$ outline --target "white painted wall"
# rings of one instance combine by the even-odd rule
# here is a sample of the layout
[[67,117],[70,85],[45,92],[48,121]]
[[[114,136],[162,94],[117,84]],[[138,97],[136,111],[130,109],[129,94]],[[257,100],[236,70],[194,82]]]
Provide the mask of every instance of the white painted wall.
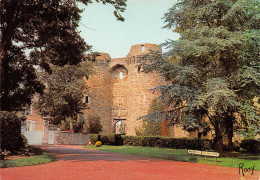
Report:
[[24,131],[23,133],[27,139],[28,140],[28,144],[31,145],[41,145],[42,143],[42,131]]
[[55,131],[53,130],[48,130],[48,144],[54,144],[55,142]]

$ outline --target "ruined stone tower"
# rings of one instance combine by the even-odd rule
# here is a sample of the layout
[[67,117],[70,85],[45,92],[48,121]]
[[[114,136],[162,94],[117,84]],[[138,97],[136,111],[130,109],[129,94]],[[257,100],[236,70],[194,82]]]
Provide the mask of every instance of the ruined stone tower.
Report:
[[141,70],[140,66],[141,61],[140,56],[147,53],[151,50],[161,51],[161,48],[155,44],[138,44],[132,46],[127,56],[123,58],[119,58],[111,59],[108,53],[101,53],[94,64],[94,69],[95,73],[88,79],[87,83],[90,88],[88,95],[88,104],[90,109],[86,110],[86,115],[94,114],[99,116],[104,129],[104,133],[111,133],[115,132],[118,133],[123,131],[130,135],[135,135],[135,128],[141,125],[141,121],[137,119],[143,115],[147,114],[151,101],[159,95],[149,90],[156,87],[161,83],[163,83],[163,78],[155,73],[144,74]]

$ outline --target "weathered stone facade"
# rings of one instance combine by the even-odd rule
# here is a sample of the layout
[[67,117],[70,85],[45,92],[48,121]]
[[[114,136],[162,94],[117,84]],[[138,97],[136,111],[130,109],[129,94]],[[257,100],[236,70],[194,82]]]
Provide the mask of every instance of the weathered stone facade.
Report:
[[136,127],[141,125],[141,121],[137,119],[146,114],[147,114],[151,101],[159,95],[155,92],[152,92],[150,89],[154,88],[164,82],[163,78],[159,75],[155,73],[151,73],[147,74],[142,72],[140,68],[141,60],[140,56],[148,53],[152,50],[161,51],[161,48],[155,44],[139,44],[131,47],[130,51],[126,57],[122,58],[111,59],[107,53],[101,53],[94,64],[94,69],[95,73],[87,80],[87,83],[90,88],[88,95],[89,105],[90,109],[86,110],[86,115],[94,114],[98,115],[101,119],[105,134],[115,132],[125,131],[124,132],[129,135],[134,135]]

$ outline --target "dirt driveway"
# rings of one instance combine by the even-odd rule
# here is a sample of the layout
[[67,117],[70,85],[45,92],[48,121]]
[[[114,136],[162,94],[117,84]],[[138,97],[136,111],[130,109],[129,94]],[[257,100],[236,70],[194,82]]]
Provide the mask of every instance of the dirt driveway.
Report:
[[239,174],[238,168],[228,168],[208,165],[200,164],[179,162],[164,160],[120,154],[97,151],[84,149],[83,146],[53,145],[55,146],[40,146],[41,148],[57,155],[58,160],[47,164],[32,166],[0,169],[1,180],[84,180],[82,179],[93,180],[97,179],[102,180],[156,180],[180,179],[187,180],[210,180],[210,179],[214,180],[221,179],[219,180],[230,179],[259,179],[259,171],[254,172],[253,176],[248,172],[245,177]]

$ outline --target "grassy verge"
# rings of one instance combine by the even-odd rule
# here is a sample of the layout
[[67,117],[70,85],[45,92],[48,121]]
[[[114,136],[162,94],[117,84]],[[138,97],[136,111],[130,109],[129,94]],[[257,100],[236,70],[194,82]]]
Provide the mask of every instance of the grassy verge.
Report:
[[150,147],[128,146],[113,146],[103,145],[99,147],[96,147],[93,145],[89,146],[86,146],[86,148],[96,150],[126,154],[156,158],[163,159],[178,161],[186,162],[199,163],[209,164],[214,165],[226,167],[234,167],[238,168],[240,163],[244,163],[244,167],[250,167],[255,166],[255,170],[260,170],[260,161],[259,154],[240,153],[234,152],[225,152],[223,156],[224,157],[217,158],[217,162],[216,163],[215,158],[207,157],[207,160],[205,161],[204,157],[200,156],[200,158],[197,156],[188,154],[186,149],[176,149],[162,148]]
[[0,160],[0,168],[16,167],[29,166],[40,164],[45,164],[56,160],[55,156],[49,153],[43,152],[39,155],[31,156],[19,159],[7,160]]

